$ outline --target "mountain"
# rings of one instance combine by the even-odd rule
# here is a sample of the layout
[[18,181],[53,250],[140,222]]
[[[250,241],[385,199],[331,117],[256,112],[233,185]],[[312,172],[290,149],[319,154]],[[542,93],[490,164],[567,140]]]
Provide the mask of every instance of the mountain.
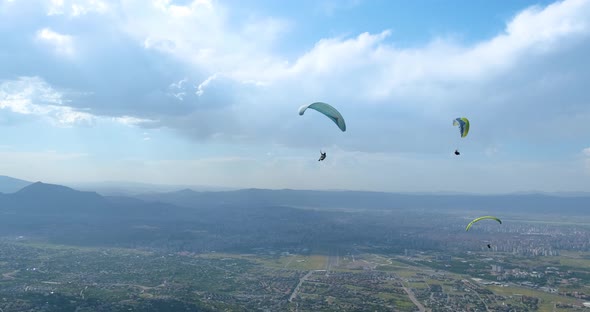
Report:
[[32,182],[27,181],[14,178],[6,176],[0,176],[0,193],[13,193],[32,183]]
[[[106,181],[104,182],[73,183],[68,185],[76,189],[90,191],[94,191],[102,195],[109,196],[131,196],[146,193],[169,192],[189,187],[185,185],[174,185],[154,184],[134,182],[116,181]],[[195,189],[201,191],[220,191],[235,190],[235,188],[229,188],[210,186],[190,186],[191,189]]]
[[144,194],[137,197],[147,201],[168,203],[180,206],[191,207],[241,205],[264,205],[269,206],[278,205],[305,208],[328,208],[404,210],[426,209],[431,211],[442,210],[453,210],[484,211],[488,213],[555,214],[586,215],[590,210],[590,196],[557,196],[545,194],[474,195],[462,194],[408,194],[373,192],[349,191],[323,191],[247,189],[235,191],[213,192],[200,192],[187,189],[180,191],[156,194]]
[[[196,251],[219,250],[245,250],[273,246],[299,246],[303,240],[311,239],[317,246],[315,235],[331,240],[340,240],[347,235],[347,224],[351,223],[364,228],[370,222],[358,217],[340,216],[330,212],[314,211],[285,207],[237,204],[223,207],[201,205],[197,208],[188,208],[160,202],[147,202],[141,199],[117,196],[102,196],[94,192],[79,191],[63,186],[36,182],[12,194],[0,194],[0,237],[23,237],[55,243],[88,246],[113,246],[133,248],[138,247],[178,250],[189,248]],[[365,239],[365,235],[383,236],[366,230],[357,239]],[[371,227],[375,227],[375,222],[370,221]]]
[[[98,244],[119,245],[131,241],[147,241],[159,239],[163,239],[159,236],[175,231],[175,226],[184,222],[193,222],[201,217],[194,210],[163,203],[146,202],[135,198],[115,197],[106,197],[93,192],[75,190],[65,186],[36,182],[10,194],[0,194],[0,236],[11,235],[22,235],[45,238],[55,242],[77,244]],[[146,232],[140,228],[147,225],[157,228],[166,227],[165,232]]]
[[76,214],[95,210],[99,211],[109,206],[108,202],[101,196],[94,192],[85,192],[77,191],[67,187],[58,185],[35,182],[14,193],[4,195],[2,199],[2,207],[6,210],[18,211],[23,213],[49,215],[60,214]]
[[446,229],[462,233],[467,217],[487,214],[496,215],[503,219],[516,214],[534,219],[544,216],[544,220],[556,220],[562,216],[587,216],[590,205],[590,197],[559,197],[540,194],[512,195],[428,195],[343,191],[318,191],[250,189],[219,192],[199,192],[188,189],[162,194],[147,194],[137,198],[118,196],[102,196],[94,192],[79,191],[63,186],[36,182],[14,193],[0,195],[0,237],[29,237],[61,244],[152,248],[172,251],[187,250],[206,252],[211,250],[249,252],[256,248],[322,248],[326,250],[338,244],[382,246],[400,251],[406,248],[416,248],[415,241],[402,235],[419,231],[425,238],[419,244],[420,248],[439,248],[439,231]]
[[170,204],[148,202],[135,198],[102,196],[95,192],[75,190],[65,186],[36,182],[12,194],[0,194],[0,213],[22,216],[37,217],[50,217],[66,219],[81,219],[85,222],[103,221],[107,220],[120,221],[124,219],[141,220],[152,219],[165,220],[174,219],[181,220],[190,214],[186,208],[174,206]]

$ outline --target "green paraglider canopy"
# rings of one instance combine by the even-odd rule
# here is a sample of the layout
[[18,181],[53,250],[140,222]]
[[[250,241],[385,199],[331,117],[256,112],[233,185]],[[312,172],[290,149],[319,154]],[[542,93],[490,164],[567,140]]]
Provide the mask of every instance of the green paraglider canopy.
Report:
[[495,220],[501,224],[502,224],[502,221],[499,219],[493,216],[483,216],[478,218],[477,218],[472,221],[467,225],[466,230],[467,231],[470,229],[473,224],[480,221],[480,220],[489,219]]
[[464,117],[461,117],[454,120],[453,121],[453,126],[459,126],[460,134],[462,138],[466,137],[469,131],[470,125],[470,124],[468,119]]
[[313,109],[323,114],[329,118],[339,127],[341,131],[346,132],[346,125],[342,115],[333,107],[327,103],[319,102],[315,102],[308,105],[304,105],[299,108],[299,115],[303,115],[308,108]]

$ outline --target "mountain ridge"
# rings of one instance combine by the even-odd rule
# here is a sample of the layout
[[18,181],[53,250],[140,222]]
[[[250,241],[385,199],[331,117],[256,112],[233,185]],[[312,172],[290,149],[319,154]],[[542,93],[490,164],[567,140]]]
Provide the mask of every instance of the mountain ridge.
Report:
[[13,193],[31,184],[32,182],[20,179],[15,178],[8,176],[0,175],[0,193]]

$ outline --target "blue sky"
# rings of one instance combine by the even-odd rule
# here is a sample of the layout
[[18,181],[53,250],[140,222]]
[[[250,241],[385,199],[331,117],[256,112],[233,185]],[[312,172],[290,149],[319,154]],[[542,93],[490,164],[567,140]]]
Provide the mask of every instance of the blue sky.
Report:
[[[309,189],[347,189],[414,192],[454,191],[484,193],[535,191],[590,191],[590,59],[590,0],[542,1],[493,1],[307,0],[301,1],[205,0],[185,1],[151,0],[56,0],[46,1],[0,0],[0,174],[37,181],[68,183],[112,180],[170,184]],[[326,118],[313,112],[298,116],[298,106],[316,101],[328,102],[338,108],[346,119],[348,130],[343,134]],[[467,116],[473,124],[468,138],[460,139],[451,121],[458,116]],[[328,151],[326,162],[318,162],[319,148]],[[463,152],[459,158],[451,154],[457,146]]]

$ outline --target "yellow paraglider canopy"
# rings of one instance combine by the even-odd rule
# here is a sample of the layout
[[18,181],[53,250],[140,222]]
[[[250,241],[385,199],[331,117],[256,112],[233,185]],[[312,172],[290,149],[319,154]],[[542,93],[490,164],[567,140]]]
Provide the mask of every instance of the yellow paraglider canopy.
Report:
[[501,224],[502,224],[502,221],[499,219],[493,216],[483,216],[478,218],[477,218],[472,221],[467,225],[466,230],[467,231],[470,229],[473,224],[480,221],[480,220],[489,219],[495,220]]

